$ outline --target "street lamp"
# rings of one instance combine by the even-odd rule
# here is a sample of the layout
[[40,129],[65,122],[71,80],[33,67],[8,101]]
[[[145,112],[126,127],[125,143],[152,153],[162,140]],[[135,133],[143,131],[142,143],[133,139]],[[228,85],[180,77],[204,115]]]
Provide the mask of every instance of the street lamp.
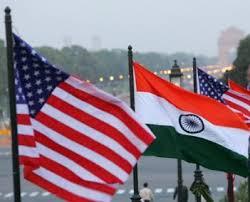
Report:
[[[183,73],[182,73],[180,68],[177,63],[177,60],[174,60],[174,65],[172,66],[171,71],[169,75],[170,82],[176,85],[181,87],[182,83],[182,79]],[[182,189],[183,189],[182,169],[182,164],[181,159],[177,159],[177,178],[178,176],[177,184],[178,182],[177,191],[177,196],[178,202],[181,202],[183,197],[182,195],[183,195]]]
[[177,65],[177,60],[174,60],[174,64],[171,69],[171,71],[169,75],[170,82],[178,86],[181,86],[182,84],[182,79],[183,73],[182,73],[180,68],[178,64]]

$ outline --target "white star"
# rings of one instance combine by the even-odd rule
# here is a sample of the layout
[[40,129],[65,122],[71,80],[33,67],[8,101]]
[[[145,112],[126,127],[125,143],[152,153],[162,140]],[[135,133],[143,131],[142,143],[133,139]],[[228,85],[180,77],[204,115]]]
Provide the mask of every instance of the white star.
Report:
[[22,54],[26,54],[27,53],[26,50],[22,50],[21,52]]
[[34,105],[34,101],[30,101],[28,102],[29,106],[33,106]]
[[45,80],[46,81],[48,82],[51,81],[51,77],[46,77]]
[[28,59],[25,57],[23,57],[21,58],[22,62],[24,62]]
[[33,116],[35,114],[35,110],[30,110],[30,112]]
[[41,57],[43,62],[46,62],[46,59],[43,57]]
[[39,67],[39,64],[35,63],[33,63],[33,66],[34,68]]
[[25,88],[29,89],[30,87],[31,89],[31,83],[27,83],[25,86]]
[[42,94],[43,90],[42,92],[42,89],[38,89],[37,92],[37,94]]
[[27,65],[23,65],[22,69],[25,71],[29,68],[28,67]]
[[49,91],[52,90],[53,87],[51,86],[47,86],[47,90]]
[[36,55],[37,53],[33,48],[31,52],[32,55]]
[[47,74],[50,74],[50,70],[45,70],[46,75]]
[[56,80],[61,81],[63,79],[60,77],[56,77]]
[[36,85],[40,85],[41,84],[41,80],[37,80],[36,83]]
[[27,97],[31,98],[33,96],[32,92],[28,92],[27,95]]
[[16,78],[15,80],[15,85],[19,84],[18,83],[18,80]]
[[20,93],[22,93],[22,88],[20,86],[18,89],[19,94]]
[[24,77],[25,80],[29,80],[30,79],[30,75],[29,74],[25,74]]
[[19,100],[20,96],[18,95],[16,95],[16,100]]
[[25,96],[23,95],[22,94],[22,99],[25,100]]
[[38,102],[42,104],[44,102],[44,98],[40,98]]
[[22,47],[26,47],[26,45],[23,41],[20,45]]
[[37,71],[34,72],[34,75],[37,76],[41,73],[37,70]]

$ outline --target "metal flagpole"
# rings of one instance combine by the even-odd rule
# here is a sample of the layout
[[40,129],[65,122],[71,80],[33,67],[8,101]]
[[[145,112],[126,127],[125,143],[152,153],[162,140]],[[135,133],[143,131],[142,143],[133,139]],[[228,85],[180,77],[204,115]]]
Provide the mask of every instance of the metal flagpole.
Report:
[[227,192],[228,202],[232,202],[236,201],[234,199],[234,175],[232,173],[228,173],[227,176],[228,183],[228,187]]
[[14,201],[17,202],[21,202],[20,189],[20,175],[19,164],[18,143],[17,130],[16,109],[16,105],[15,84],[14,64],[13,59],[13,42],[12,29],[11,10],[8,6],[5,9],[5,22],[6,32],[7,52],[7,56],[8,78],[8,87],[9,93],[10,113],[11,123],[12,145],[12,159],[13,169]]
[[[132,47],[130,44],[128,47],[128,60],[129,74],[129,78],[130,96],[130,106],[132,110],[135,110],[134,92],[134,81],[133,64],[133,56]],[[139,193],[138,182],[138,170],[137,163],[134,167],[133,172],[133,184],[134,192],[132,198],[131,196],[131,201],[134,202],[140,202],[141,200]]]
[[[198,92],[197,87],[197,67],[196,58],[193,58],[193,90],[196,94]],[[198,164],[196,164],[196,170],[194,172],[195,181],[197,182],[202,180],[202,171],[200,169],[200,165]],[[201,197],[202,196],[198,195],[196,197],[196,202],[201,202]]]

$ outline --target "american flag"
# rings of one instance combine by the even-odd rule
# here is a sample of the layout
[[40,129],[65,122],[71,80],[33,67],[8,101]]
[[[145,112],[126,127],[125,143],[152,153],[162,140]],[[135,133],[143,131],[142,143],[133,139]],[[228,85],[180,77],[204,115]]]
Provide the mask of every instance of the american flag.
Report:
[[198,90],[200,94],[213,98],[226,105],[233,111],[239,115],[250,128],[250,97],[231,89],[226,85],[222,82],[213,77],[205,72],[198,68],[197,70],[198,78],[197,76],[198,84]]
[[80,80],[62,71],[49,63],[45,58],[40,55],[18,36],[14,35],[14,60],[17,110],[19,152],[20,161],[24,166],[24,175],[26,179],[67,201],[100,201],[107,202],[111,200],[116,191],[117,185],[124,183],[127,179],[138,159],[148,146],[155,138],[148,128],[139,122],[132,110],[121,101],[114,97],[98,89],[91,84]]

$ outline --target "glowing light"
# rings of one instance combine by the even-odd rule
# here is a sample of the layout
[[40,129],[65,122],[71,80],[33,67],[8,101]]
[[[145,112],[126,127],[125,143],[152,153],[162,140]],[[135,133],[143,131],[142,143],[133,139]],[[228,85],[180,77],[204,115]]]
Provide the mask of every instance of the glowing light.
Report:
[[119,75],[119,79],[123,79],[124,78],[123,75]]
[[113,78],[115,77],[111,76],[108,78],[112,81],[115,79]]
[[157,75],[158,74],[155,70],[154,74]]
[[86,80],[87,83],[90,83],[90,80]]
[[191,79],[191,75],[189,73],[187,76],[188,79]]
[[100,77],[99,80],[101,82],[103,82],[104,78],[103,80],[103,77]]

